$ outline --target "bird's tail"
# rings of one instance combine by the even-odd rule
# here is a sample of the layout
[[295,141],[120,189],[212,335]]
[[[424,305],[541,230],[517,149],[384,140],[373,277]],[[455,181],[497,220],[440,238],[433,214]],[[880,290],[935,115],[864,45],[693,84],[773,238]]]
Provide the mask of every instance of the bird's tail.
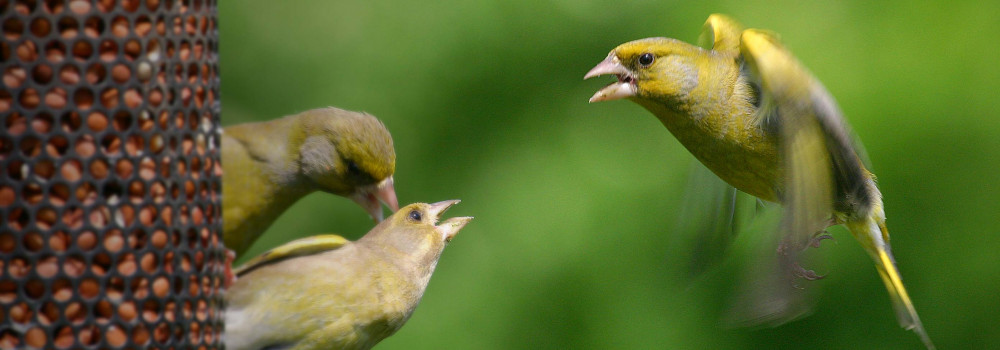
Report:
[[936,349],[921,322],[914,306],[905,288],[890,248],[888,231],[884,221],[884,217],[873,215],[866,222],[855,225],[849,225],[853,234],[865,247],[874,260],[877,269],[887,289],[901,327],[908,330],[912,330],[919,336],[926,347],[931,350]]

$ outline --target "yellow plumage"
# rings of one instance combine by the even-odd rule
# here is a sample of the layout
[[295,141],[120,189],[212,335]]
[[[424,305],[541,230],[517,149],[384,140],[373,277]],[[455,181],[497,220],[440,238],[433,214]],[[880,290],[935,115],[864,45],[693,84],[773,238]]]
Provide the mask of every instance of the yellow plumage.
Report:
[[700,41],[705,48],[666,38],[641,39],[620,45],[584,77],[615,75],[617,81],[597,92],[590,102],[628,98],[652,112],[700,162],[733,187],[767,201],[782,203],[784,208],[779,251],[773,262],[775,276],[763,288],[769,295],[767,305],[761,305],[746,316],[757,322],[782,321],[800,314],[789,295],[793,294],[794,276],[811,276],[798,264],[800,252],[816,241],[819,234],[831,224],[844,224],[872,257],[892,299],[901,325],[918,333],[928,348],[933,348],[900,278],[891,252],[881,197],[873,176],[862,164],[848,128],[834,100],[818,80],[809,73],[771,32],[753,29],[743,30],[739,23],[723,15],[712,15],[707,21]]
[[315,191],[322,191],[350,198],[359,204],[377,221],[382,220],[381,200],[394,211],[398,209],[392,176],[395,169],[395,156],[391,136],[383,124],[375,116],[331,107],[316,109],[270,121],[235,125],[225,128],[222,136],[223,194],[223,238],[226,246],[240,255],[289,207],[302,197]]
[[457,217],[437,223],[440,214],[459,201],[453,200],[431,204],[417,203],[405,207],[379,224],[358,241],[351,242],[337,235],[322,235],[300,239],[272,249],[235,270],[240,277],[226,292],[225,346],[231,350],[286,349],[368,349],[400,329],[412,314],[423,294],[445,245],[473,218]]

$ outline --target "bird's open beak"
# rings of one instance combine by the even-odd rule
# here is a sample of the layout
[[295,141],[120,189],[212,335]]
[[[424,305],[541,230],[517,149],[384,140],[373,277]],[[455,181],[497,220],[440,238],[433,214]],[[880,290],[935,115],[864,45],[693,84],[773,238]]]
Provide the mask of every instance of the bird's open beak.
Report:
[[384,219],[382,207],[383,203],[389,207],[392,213],[396,212],[399,208],[397,198],[395,193],[393,177],[390,176],[378,184],[359,188],[350,198],[367,211],[376,223],[380,222]]
[[588,72],[584,77],[585,80],[594,77],[604,75],[616,75],[617,81],[605,87],[597,92],[590,98],[589,102],[596,102],[614,100],[630,97],[635,95],[637,91],[634,75],[625,67],[620,62],[620,61],[613,51],[605,60],[601,62]]
[[[473,217],[454,217],[456,218],[451,218],[435,226],[446,242],[450,241],[463,227],[473,219]],[[440,215],[450,207],[460,202],[460,200],[448,200],[431,204],[427,214],[434,216],[433,222],[437,222]]]

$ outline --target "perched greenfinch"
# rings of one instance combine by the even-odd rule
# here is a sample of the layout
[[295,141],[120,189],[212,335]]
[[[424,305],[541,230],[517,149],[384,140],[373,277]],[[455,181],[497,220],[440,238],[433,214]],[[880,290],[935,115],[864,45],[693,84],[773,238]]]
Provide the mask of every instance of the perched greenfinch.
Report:
[[758,322],[773,321],[792,310],[785,293],[795,293],[795,278],[814,279],[820,277],[801,267],[797,258],[801,251],[826,237],[825,227],[844,224],[873,259],[879,274],[887,288],[900,323],[904,328],[914,330],[928,348],[933,348],[902,281],[891,252],[881,194],[872,175],[861,162],[858,149],[835,101],[819,81],[784,47],[774,33],[753,29],[744,30],[738,22],[721,15],[711,15],[705,25],[701,47],[670,38],[649,38],[624,43],[613,49],[607,57],[585,75],[584,79],[611,74],[618,80],[598,91],[589,101],[594,102],[627,98],[647,109],[705,166],[729,185],[763,200],[782,203],[784,209],[777,257],[773,258],[774,278],[762,286],[772,293],[769,300],[758,303],[751,318]]
[[395,153],[391,136],[381,121],[369,114],[329,107],[316,109],[269,121],[235,125],[224,128],[222,137],[223,193],[223,237],[225,245],[241,256],[263,232],[290,206],[304,196],[318,190],[349,198],[358,203],[377,222],[383,218],[382,201],[394,212],[399,209],[392,179],[395,168]]
[[264,253],[235,270],[240,279],[226,292],[225,343],[228,350],[278,349],[368,349],[400,329],[409,318],[420,300],[445,246],[473,217],[455,217],[435,225],[444,211],[460,201],[450,200],[431,204],[417,203],[406,206],[379,224],[359,240],[351,242],[337,235],[322,235],[296,240]]

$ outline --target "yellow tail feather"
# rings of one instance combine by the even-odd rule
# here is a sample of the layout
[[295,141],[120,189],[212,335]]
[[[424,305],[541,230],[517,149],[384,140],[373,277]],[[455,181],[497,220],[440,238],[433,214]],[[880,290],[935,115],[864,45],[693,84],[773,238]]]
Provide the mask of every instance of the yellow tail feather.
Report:
[[[900,324],[904,329],[911,330],[918,334],[922,341],[928,349],[935,349],[934,345],[924,329],[914,306],[904,286],[888,245],[887,239],[885,244],[880,244],[877,242],[871,246],[866,248],[872,249],[872,256],[875,261],[877,269],[886,287],[892,302]],[[881,232],[872,234],[880,234],[884,237],[888,237],[887,229],[883,223],[879,223],[878,226]]]

